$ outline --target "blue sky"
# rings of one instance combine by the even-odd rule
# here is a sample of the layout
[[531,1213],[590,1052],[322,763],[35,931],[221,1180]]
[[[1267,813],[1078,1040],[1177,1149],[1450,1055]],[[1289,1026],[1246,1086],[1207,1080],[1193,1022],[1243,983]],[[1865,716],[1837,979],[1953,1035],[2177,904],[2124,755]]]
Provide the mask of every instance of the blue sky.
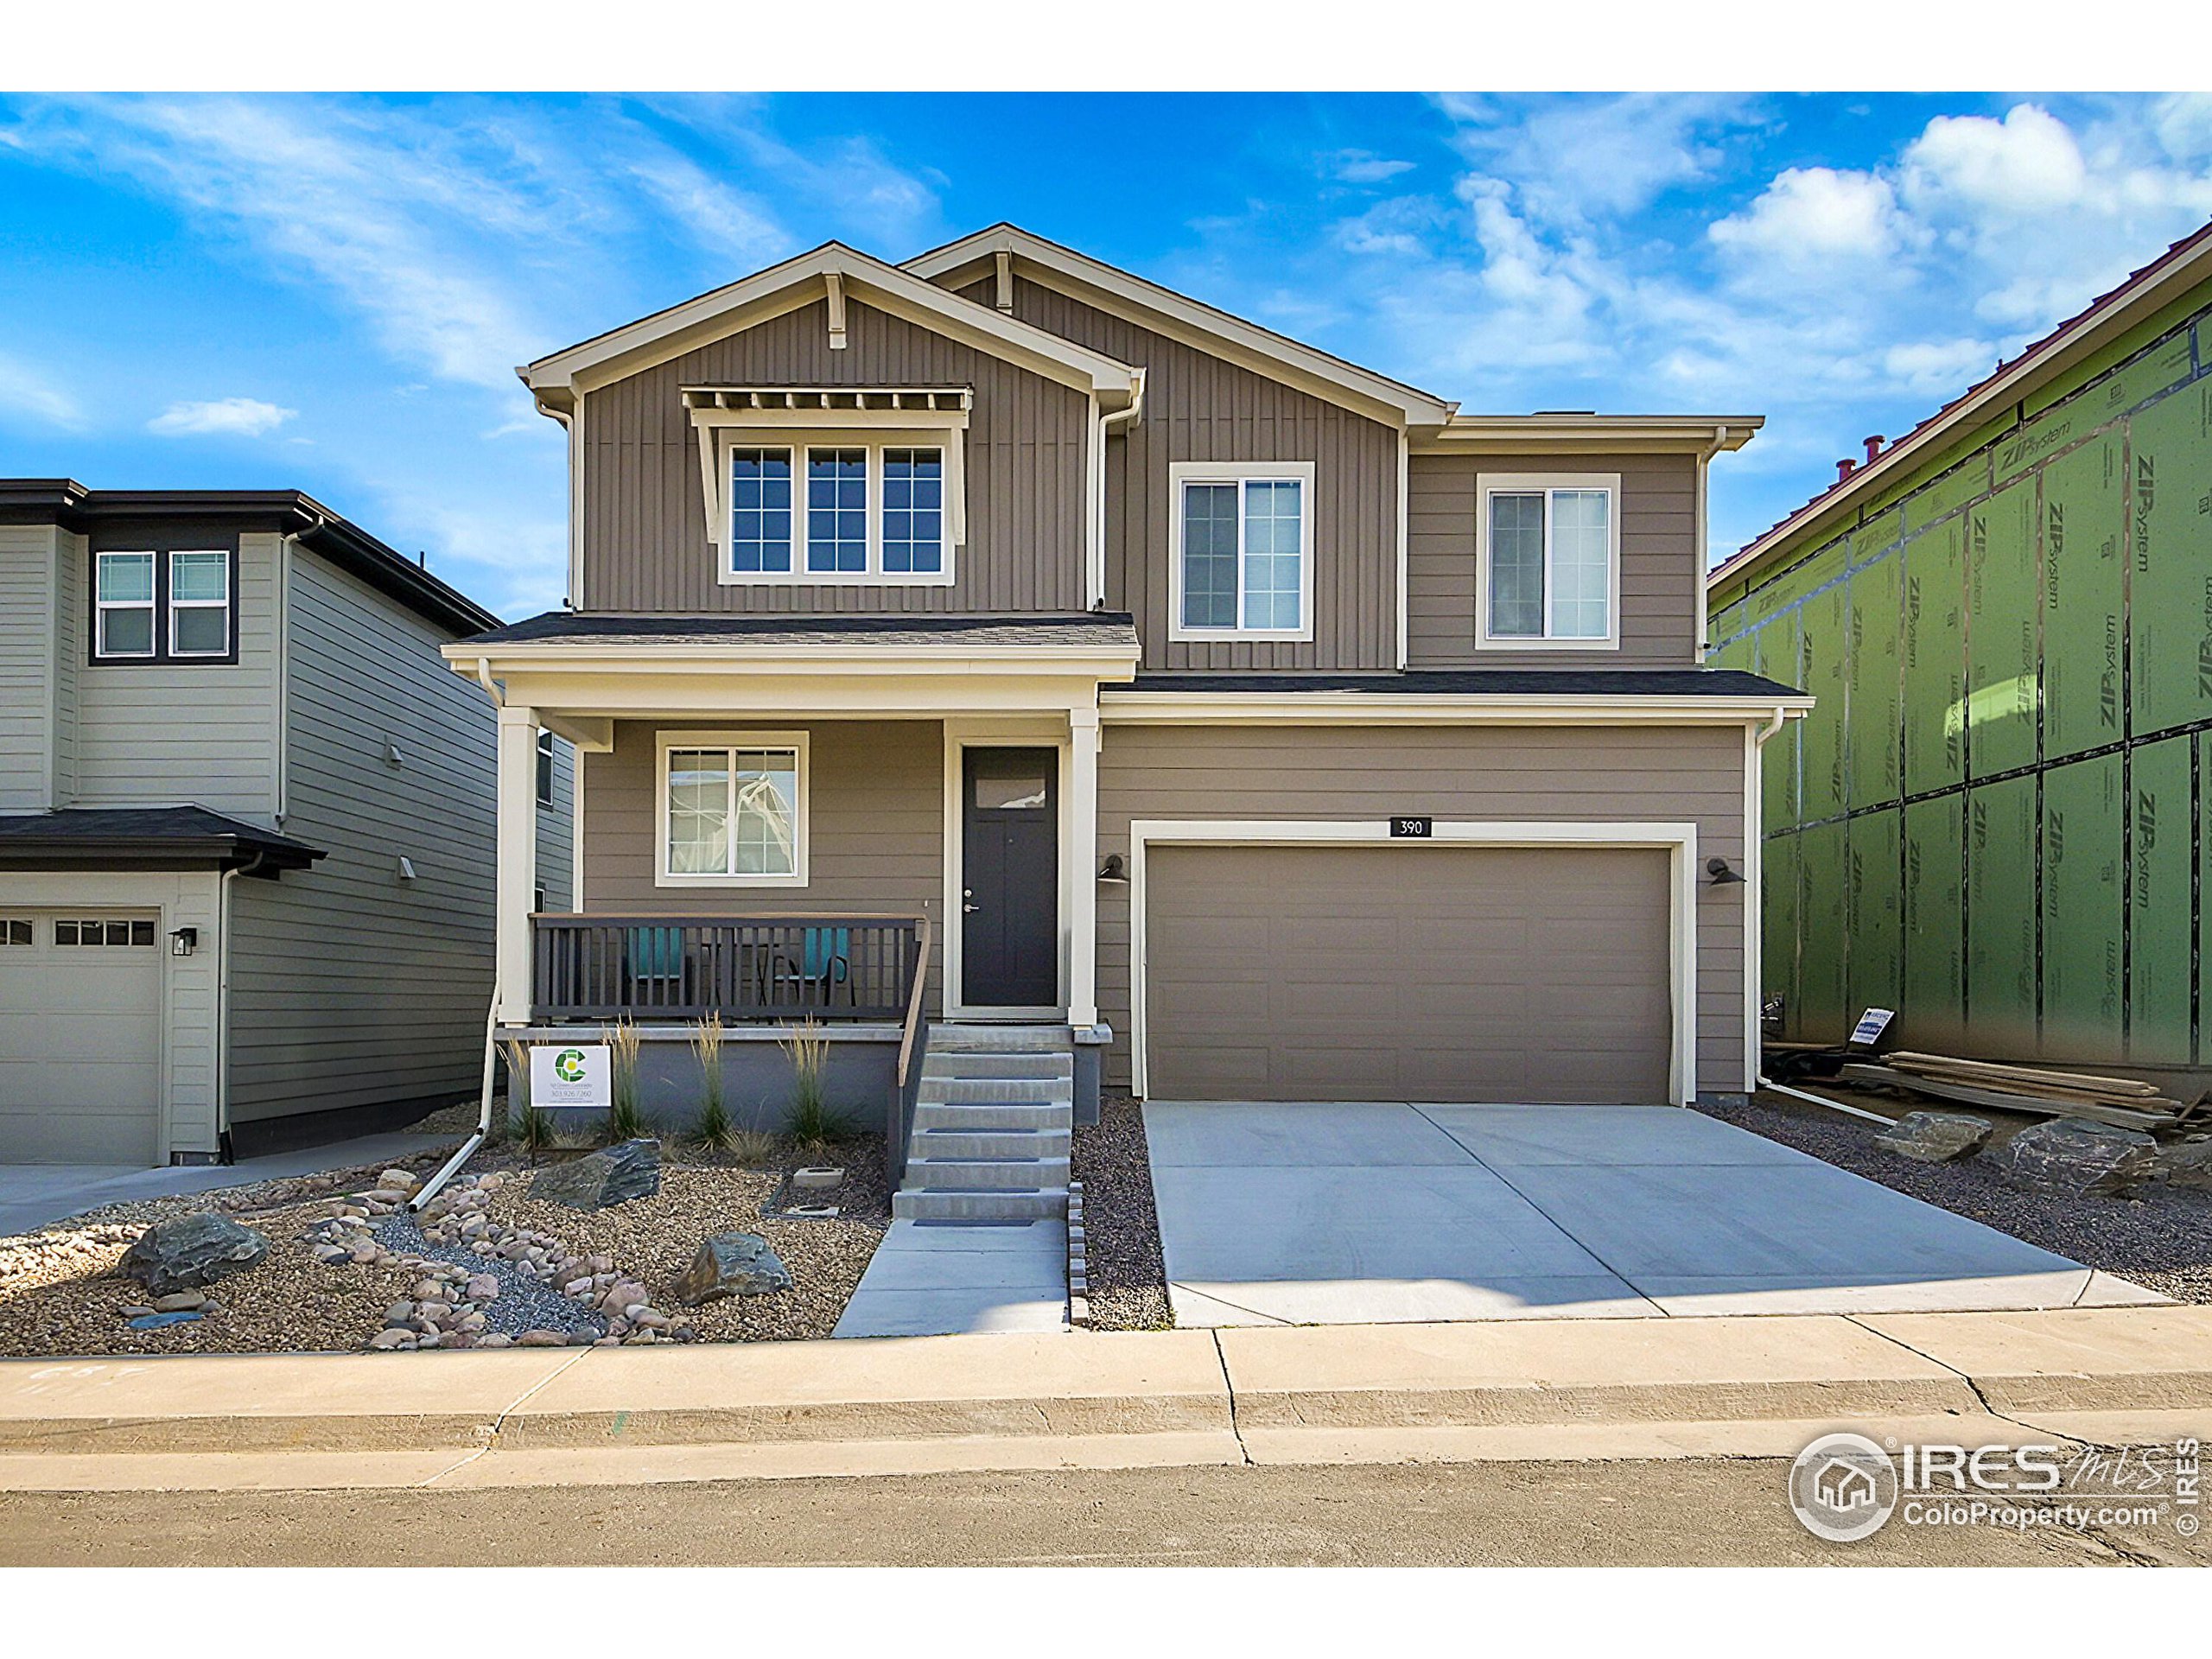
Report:
[[1724,556],[1807,497],[1870,432],[1896,433],[2212,213],[2212,99],[2202,96],[1434,96],[153,97],[0,99],[0,212],[10,247],[0,268],[0,474],[74,476],[96,487],[303,487],[510,616],[559,603],[566,496],[559,429],[533,413],[512,366],[835,237],[894,260],[1003,218],[1488,413],[1560,408],[1768,415],[1764,437],[1715,468],[1712,553]]

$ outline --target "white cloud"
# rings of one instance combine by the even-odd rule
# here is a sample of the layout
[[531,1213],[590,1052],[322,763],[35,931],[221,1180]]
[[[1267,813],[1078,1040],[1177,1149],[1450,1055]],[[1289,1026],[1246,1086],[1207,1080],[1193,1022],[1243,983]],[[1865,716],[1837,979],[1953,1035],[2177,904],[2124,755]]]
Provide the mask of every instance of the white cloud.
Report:
[[1900,343],[1888,347],[1882,355],[1882,372],[1893,382],[1915,394],[1947,399],[1987,374],[1993,367],[1998,356],[1998,346],[1988,341],[1969,337],[1946,340]]
[[1414,169],[1418,164],[1412,161],[1385,158],[1365,149],[1339,150],[1322,158],[1323,174],[1340,182],[1359,185],[1378,184]]
[[1897,248],[1900,230],[1895,194],[1888,181],[1868,173],[1817,167],[1784,168],[1746,210],[1712,223],[1707,234],[1720,247],[1788,264],[1885,258]]
[[1743,118],[1749,106],[1744,99],[1718,95],[1637,93],[1614,97],[1572,97],[1510,105],[1477,96],[1454,95],[1439,101],[1456,125],[1452,139],[1461,152],[1484,174],[1510,181],[1526,213],[1548,223],[1576,224],[1640,210],[1669,190],[1708,177],[1722,159],[1713,135]]
[[688,231],[702,248],[738,263],[746,270],[766,266],[795,251],[795,239],[756,197],[715,178],[688,158],[673,153],[658,153],[633,162],[632,174],[668,214]]
[[2072,130],[2039,105],[2021,103],[1999,120],[1979,116],[1935,118],[1904,155],[1906,199],[1925,204],[1947,197],[1964,206],[2018,215],[2044,212],[2079,201],[2089,182],[2089,171]]
[[71,430],[80,429],[86,422],[77,400],[34,366],[0,353],[0,422],[12,415],[28,416],[32,423]]
[[228,435],[252,437],[264,436],[296,416],[297,410],[242,396],[215,400],[177,402],[148,423],[147,430],[159,435]]

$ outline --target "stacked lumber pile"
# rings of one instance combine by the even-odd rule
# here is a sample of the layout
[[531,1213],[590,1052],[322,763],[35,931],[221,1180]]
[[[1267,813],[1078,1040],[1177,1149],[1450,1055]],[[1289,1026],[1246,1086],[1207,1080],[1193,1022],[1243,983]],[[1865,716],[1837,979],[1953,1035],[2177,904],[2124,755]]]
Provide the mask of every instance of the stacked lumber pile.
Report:
[[1840,1073],[1845,1080],[1905,1090],[1937,1098],[2005,1110],[2051,1116],[2078,1117],[2120,1127],[2150,1131],[2171,1128],[2204,1111],[2203,1096],[2185,1103],[2160,1095],[2157,1086],[2146,1082],[1910,1052],[1897,1052],[1882,1056],[1878,1063],[1846,1063]]

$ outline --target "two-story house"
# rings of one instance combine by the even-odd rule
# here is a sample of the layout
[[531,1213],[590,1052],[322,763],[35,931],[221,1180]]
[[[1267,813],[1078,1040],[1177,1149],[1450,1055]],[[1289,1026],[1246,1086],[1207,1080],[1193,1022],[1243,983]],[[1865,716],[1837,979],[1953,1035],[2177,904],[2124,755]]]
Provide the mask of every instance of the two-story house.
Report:
[[[393,1126],[476,1088],[492,982],[495,717],[484,689],[445,672],[440,646],[496,626],[499,619],[360,529],[298,492],[92,491],[68,480],[0,480],[0,1161],[149,1164],[200,1161]],[[567,745],[532,734],[527,817],[543,904],[568,904],[574,758]]]
[[[512,1028],[626,1014],[664,1025],[706,1007],[772,1022],[811,1009],[894,1039],[920,951],[919,995],[940,1022],[1036,1026],[1073,1051],[1079,1096],[1102,1083],[1157,1099],[1677,1102],[1754,1084],[1758,745],[1808,704],[1786,685],[1703,665],[1706,468],[1759,427],[1750,416],[1484,416],[1004,225],[894,266],[835,243],[541,359],[520,371],[571,453],[570,607],[446,649],[454,667],[501,693],[499,1007]],[[531,917],[531,742],[543,724],[580,748],[578,914]]]

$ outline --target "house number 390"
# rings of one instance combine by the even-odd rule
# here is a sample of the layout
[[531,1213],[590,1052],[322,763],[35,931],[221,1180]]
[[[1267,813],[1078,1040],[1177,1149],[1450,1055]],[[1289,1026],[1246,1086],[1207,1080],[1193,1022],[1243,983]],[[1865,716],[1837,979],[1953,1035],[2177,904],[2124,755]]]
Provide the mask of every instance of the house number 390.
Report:
[[1433,835],[1433,820],[1427,817],[1396,817],[1389,820],[1389,834],[1394,838],[1431,838]]

